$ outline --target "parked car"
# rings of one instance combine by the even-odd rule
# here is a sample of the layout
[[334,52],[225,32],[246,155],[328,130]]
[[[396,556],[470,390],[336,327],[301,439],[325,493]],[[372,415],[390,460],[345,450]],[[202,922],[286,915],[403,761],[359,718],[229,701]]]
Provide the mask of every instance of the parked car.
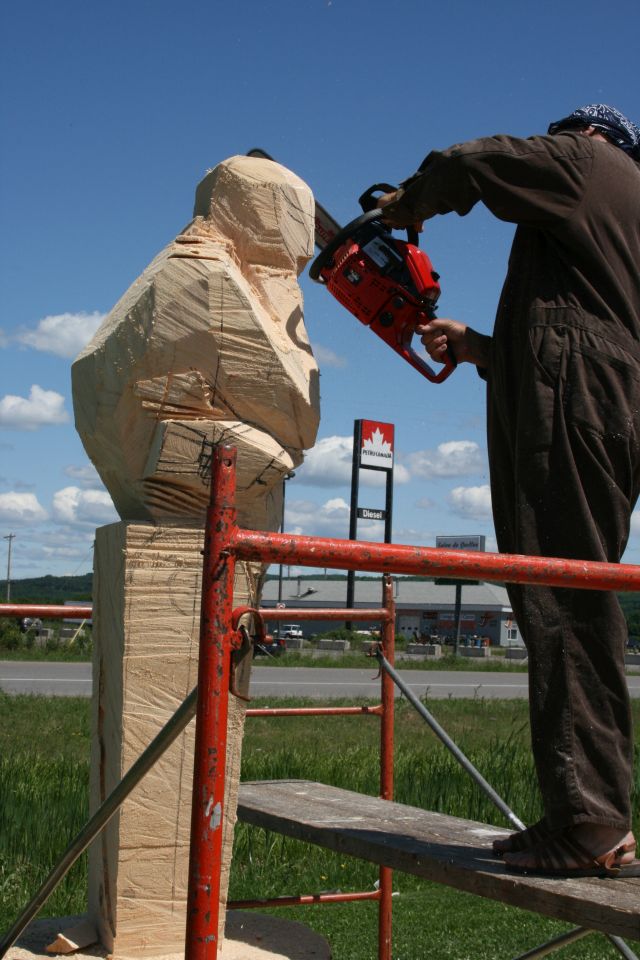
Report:
[[276,657],[286,653],[286,641],[285,637],[281,637],[270,634],[266,634],[263,640],[256,636],[252,636],[253,642],[253,656],[267,656]]
[[298,624],[283,624],[279,633],[286,639],[290,638],[295,639],[303,639],[303,632],[301,628]]

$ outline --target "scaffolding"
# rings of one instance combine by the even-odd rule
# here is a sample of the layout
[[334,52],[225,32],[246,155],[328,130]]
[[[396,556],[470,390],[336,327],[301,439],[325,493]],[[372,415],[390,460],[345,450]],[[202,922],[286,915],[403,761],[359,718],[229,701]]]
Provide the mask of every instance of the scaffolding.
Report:
[[[382,622],[382,643],[376,655],[381,666],[382,702],[378,707],[304,708],[249,710],[248,715],[277,716],[326,713],[373,714],[381,718],[380,799],[367,798],[373,817],[390,824],[400,805],[393,803],[393,720],[394,684],[403,685],[393,667],[395,611],[390,573],[531,583],[588,589],[640,590],[640,567],[554,558],[496,555],[409,546],[346,541],[244,530],[237,526],[235,511],[235,449],[218,446],[214,454],[211,497],[205,529],[198,685],[69,847],[58,864],[0,944],[0,959],[17,939],[71,865],[107,823],[132,789],[196,713],[196,733],[185,953],[186,960],[215,960],[218,950],[219,911],[228,698],[233,689],[232,653],[242,645],[244,627],[239,622],[246,613],[255,615],[259,630],[264,630],[261,611],[245,607],[233,610],[234,563],[243,560],[376,572],[385,575],[381,609],[321,611],[324,618]],[[391,896],[393,829],[381,834],[390,850],[370,852],[361,838],[351,838],[354,854],[379,863],[379,890],[348,894],[306,895],[232,904],[242,907],[377,899],[379,906],[379,960],[391,960]],[[260,800],[240,800],[247,820],[328,846],[345,839],[336,826],[329,842],[322,824],[307,822],[304,831],[296,821],[296,811],[280,819],[269,807],[268,791],[255,784]],[[516,829],[523,824],[442,732],[416,697],[424,719],[480,785]],[[588,934],[592,929],[580,927],[523,955],[520,959],[543,957]],[[534,888],[535,880],[510,876],[502,884],[493,876],[483,895],[501,899],[500,891],[520,885],[525,892]],[[607,909],[592,927],[603,931],[623,957],[636,957],[620,936],[606,929]],[[263,611],[271,619],[312,619],[318,610]],[[633,921],[625,933],[637,938],[640,933],[640,913],[637,907],[640,884],[632,888]],[[75,616],[73,607],[30,607],[39,616]],[[584,897],[606,909],[608,895],[594,892],[597,888],[583,885]],[[0,616],[21,615],[27,608],[0,604]],[[544,913],[554,915],[548,904],[563,897],[552,889],[546,896]],[[564,902],[555,915],[567,920],[569,909]],[[327,788],[337,804],[344,792]],[[448,876],[439,882],[464,886]],[[424,839],[416,838],[416,844],[426,850]],[[440,869],[436,858],[430,869]]]

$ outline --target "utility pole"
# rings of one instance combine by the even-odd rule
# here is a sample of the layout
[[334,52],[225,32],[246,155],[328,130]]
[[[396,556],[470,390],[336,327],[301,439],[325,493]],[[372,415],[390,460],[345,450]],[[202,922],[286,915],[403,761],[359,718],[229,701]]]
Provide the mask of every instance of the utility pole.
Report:
[[11,569],[11,563],[12,541],[16,535],[12,533],[9,534],[2,537],[8,541],[8,554],[7,567],[6,590],[6,603],[9,604],[10,602]]

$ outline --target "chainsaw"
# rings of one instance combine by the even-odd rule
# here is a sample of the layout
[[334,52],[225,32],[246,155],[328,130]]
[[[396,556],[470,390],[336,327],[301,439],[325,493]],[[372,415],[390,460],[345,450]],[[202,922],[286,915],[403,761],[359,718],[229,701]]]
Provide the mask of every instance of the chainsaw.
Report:
[[[388,192],[396,189],[387,184],[376,184],[363,193],[358,201],[365,212],[343,228],[316,202],[315,242],[321,251],[308,269],[311,279],[326,286],[329,291],[344,307],[431,382],[441,383],[452,373],[457,364],[452,351],[448,348],[442,369],[436,372],[411,345],[416,328],[434,318],[436,305],[440,294],[439,278],[425,252],[419,249],[417,231],[407,228],[407,241],[394,238],[390,227],[383,222],[384,211],[377,207],[374,194],[380,191]],[[273,159],[262,150],[254,149],[247,155]]]

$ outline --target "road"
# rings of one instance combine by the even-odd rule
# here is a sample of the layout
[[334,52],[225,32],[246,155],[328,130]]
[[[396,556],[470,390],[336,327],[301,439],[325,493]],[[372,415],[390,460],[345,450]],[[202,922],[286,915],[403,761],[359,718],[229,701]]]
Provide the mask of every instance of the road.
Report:
[[[379,697],[380,682],[374,679],[375,667],[363,669],[263,667],[254,665],[250,692],[253,697],[305,697],[328,700],[338,698]],[[488,699],[527,698],[527,675],[523,673],[423,670],[400,671],[401,675],[419,697],[425,694],[432,698],[467,698],[480,697]],[[91,696],[91,667],[89,663],[32,662],[2,661],[0,665],[0,689],[11,694],[36,694],[48,696]],[[640,698],[640,675],[628,676],[631,697]]]

